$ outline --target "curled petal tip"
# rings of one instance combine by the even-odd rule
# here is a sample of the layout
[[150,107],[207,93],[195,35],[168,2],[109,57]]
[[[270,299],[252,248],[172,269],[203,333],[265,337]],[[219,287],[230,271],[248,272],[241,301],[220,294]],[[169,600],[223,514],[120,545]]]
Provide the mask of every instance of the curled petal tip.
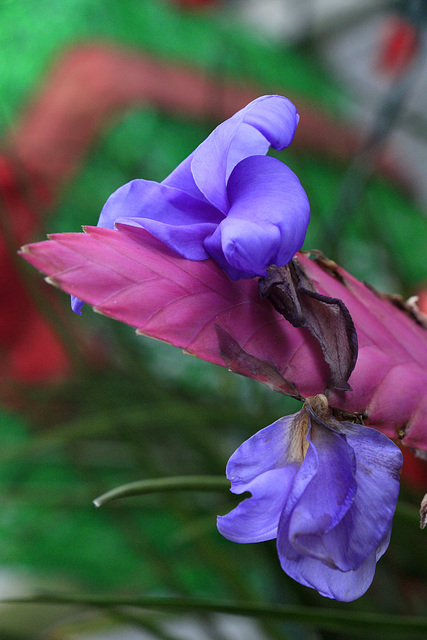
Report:
[[71,305],[72,311],[78,315],[81,315],[81,311],[84,304],[82,301],[74,296],[71,296]]

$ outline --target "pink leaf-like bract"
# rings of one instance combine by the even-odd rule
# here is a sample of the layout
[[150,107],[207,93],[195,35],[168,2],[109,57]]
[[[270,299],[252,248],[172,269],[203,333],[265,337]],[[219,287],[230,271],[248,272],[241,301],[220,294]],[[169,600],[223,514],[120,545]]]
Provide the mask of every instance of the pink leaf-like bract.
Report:
[[[84,233],[53,234],[49,240],[24,247],[21,256],[48,275],[52,283],[92,305],[97,311],[135,327],[140,333],[166,341],[200,358],[261,381],[276,391],[290,395],[308,397],[324,391],[329,377],[329,371],[318,343],[307,330],[294,328],[266,301],[259,298],[257,279],[232,282],[213,260],[191,261],[179,257],[146,231],[143,242],[132,237],[132,229],[118,227],[118,231],[87,226]],[[359,345],[358,361],[349,381],[353,390],[329,392],[329,403],[337,408],[366,414],[365,424],[378,428],[391,437],[400,437],[406,445],[427,450],[427,330],[387,299],[376,294],[339,267],[298,254],[298,260],[321,294],[341,299],[350,311],[357,330]]]

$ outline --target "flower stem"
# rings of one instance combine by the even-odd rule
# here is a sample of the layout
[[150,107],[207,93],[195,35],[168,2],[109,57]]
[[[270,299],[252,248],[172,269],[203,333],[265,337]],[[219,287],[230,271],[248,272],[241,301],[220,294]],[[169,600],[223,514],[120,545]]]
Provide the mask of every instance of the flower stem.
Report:
[[221,491],[230,488],[230,482],[223,476],[195,476],[178,476],[138,481],[122,485],[100,496],[93,501],[94,505],[98,507],[117,499],[127,497],[159,492],[190,491]]

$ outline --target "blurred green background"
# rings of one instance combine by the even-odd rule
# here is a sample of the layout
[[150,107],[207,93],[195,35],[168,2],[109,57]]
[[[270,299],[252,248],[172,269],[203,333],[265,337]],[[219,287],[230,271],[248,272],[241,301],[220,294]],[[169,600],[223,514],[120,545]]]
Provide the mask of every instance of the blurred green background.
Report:
[[[215,529],[216,515],[229,511],[237,502],[228,492],[171,494],[129,498],[95,510],[91,500],[115,486],[140,479],[179,475],[222,475],[230,455],[242,441],[277,418],[298,409],[299,403],[271,392],[256,383],[134,334],[132,329],[92,313],[86,306],[80,319],[68,312],[69,299],[59,291],[50,296],[39,291],[36,308],[53,325],[72,368],[64,375],[27,379],[9,374],[6,356],[1,374],[0,445],[0,598],[37,592],[121,595],[176,595],[322,607],[364,613],[425,614],[427,552],[425,533],[418,529],[417,505],[423,494],[424,469],[418,466],[403,489],[389,550],[379,564],[373,585],[359,601],[343,606],[295,583],[280,570],[274,542],[239,546],[222,539]],[[337,137],[355,132],[346,88],[322,64],[315,33],[305,33],[294,41],[270,39],[243,24],[231,3],[171,2],[164,0],[0,0],[0,121],[5,157],[14,159],[13,140],[34,97],[41,94],[55,62],[71,46],[108,43],[196,71],[201,78],[259,88],[259,93],[283,93],[303,102],[337,124]],[[305,247],[320,249],[359,278],[406,297],[420,291],[427,281],[425,254],[426,216],[415,194],[369,164],[377,148],[359,142],[349,154],[328,154],[309,139],[277,155],[297,173],[311,200],[312,218]],[[81,224],[96,224],[101,207],[113,189],[136,177],[161,180],[216,126],[215,95],[206,89],[206,117],[194,117],[154,104],[129,104],[103,120],[79,164],[45,207],[36,206],[37,220],[23,241],[38,241],[48,232],[78,231]],[[15,605],[0,608],[0,636],[3,640],[124,638],[301,639],[361,637],[352,627],[335,632],[320,630],[308,615],[305,625],[267,620],[254,621],[213,615],[156,614],[119,608],[102,609]],[[38,288],[41,276],[12,257],[10,264],[22,277],[29,292]],[[9,228],[14,209],[2,206],[2,230],[9,252],[13,249]],[[393,83],[377,113],[387,116],[387,102],[398,96],[400,78]],[[25,311],[16,320],[27,332]],[[8,316],[8,299],[2,300],[1,314]],[[373,134],[382,122],[374,119]]]

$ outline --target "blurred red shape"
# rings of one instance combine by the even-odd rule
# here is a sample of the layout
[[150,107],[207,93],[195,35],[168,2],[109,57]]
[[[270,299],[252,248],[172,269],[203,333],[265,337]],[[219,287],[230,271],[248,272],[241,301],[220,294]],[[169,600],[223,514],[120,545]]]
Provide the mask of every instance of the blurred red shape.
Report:
[[15,258],[13,248],[33,235],[39,224],[38,212],[41,203],[47,204],[49,200],[48,194],[34,182],[30,183],[28,174],[22,176],[24,183],[19,183],[19,177],[12,164],[4,156],[0,156],[0,196],[2,208],[2,224],[0,228],[0,298],[2,302],[2,313],[0,313],[0,334],[1,364],[0,379],[18,379],[24,382],[35,382],[64,376],[69,370],[70,364],[64,347],[48,320],[39,312],[23,280]]
[[379,54],[378,66],[381,71],[394,75],[398,75],[406,70],[414,60],[418,52],[419,46],[419,37],[417,27],[409,21],[401,17],[396,16],[388,20],[385,26]]

